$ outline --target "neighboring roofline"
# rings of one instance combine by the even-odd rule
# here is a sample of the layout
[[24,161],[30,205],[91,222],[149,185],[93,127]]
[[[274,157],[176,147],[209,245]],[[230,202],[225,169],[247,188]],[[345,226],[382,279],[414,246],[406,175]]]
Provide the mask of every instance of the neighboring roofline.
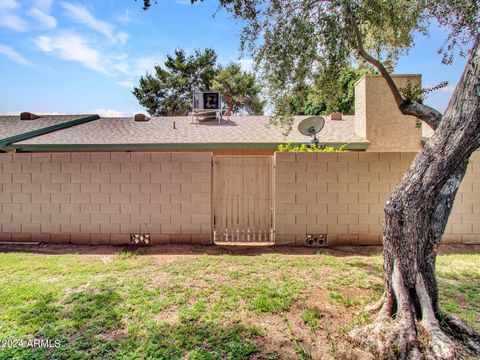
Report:
[[[43,128],[12,136],[4,139],[0,139],[0,150],[6,150],[4,148],[14,143],[26,140],[49,133],[55,131],[67,128],[85,123],[96,120],[100,119],[100,115],[91,115],[89,116],[64,122]],[[34,119],[30,121],[35,121]]]
[[[18,144],[10,145],[2,150],[6,151],[35,152],[44,152],[57,151],[61,152],[72,151],[154,151],[183,150],[187,151],[192,150],[277,150],[279,145],[284,145],[288,142],[252,143],[236,143],[227,142],[223,143],[154,143],[110,144]],[[322,144],[331,147],[339,148],[347,144],[344,148],[347,150],[365,150],[369,147],[369,142],[327,142]],[[303,142],[290,142],[291,146],[306,144]]]

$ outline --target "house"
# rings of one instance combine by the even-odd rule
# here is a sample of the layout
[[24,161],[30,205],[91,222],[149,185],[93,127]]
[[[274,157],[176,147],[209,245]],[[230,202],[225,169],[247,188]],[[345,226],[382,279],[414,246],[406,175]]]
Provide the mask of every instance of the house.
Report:
[[[296,117],[291,131],[286,135],[283,129],[268,125],[270,117],[248,116],[233,117],[220,123],[215,121],[196,123],[190,117],[104,118],[97,115],[33,116],[0,116],[0,178],[1,190],[0,241],[96,244],[126,244],[132,241],[149,239],[150,243],[241,243],[298,245],[379,244],[381,240],[384,202],[428,136],[428,129],[418,130],[415,122],[399,112],[382,77],[368,75],[357,82],[355,91],[356,113],[336,121],[327,117],[325,126],[318,137],[322,144],[338,147],[346,144],[347,153],[275,153],[279,144],[301,144],[310,140],[298,132],[297,125],[305,117]],[[458,194],[444,237],[445,242],[480,243],[480,155],[474,154]],[[409,81],[420,83],[420,75],[395,75],[393,80],[402,85]]]

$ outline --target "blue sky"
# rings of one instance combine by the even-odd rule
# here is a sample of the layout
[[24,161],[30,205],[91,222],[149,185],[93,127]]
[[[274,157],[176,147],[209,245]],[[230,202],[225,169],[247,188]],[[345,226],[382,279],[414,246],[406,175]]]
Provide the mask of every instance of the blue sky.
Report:
[[[28,111],[40,113],[99,113],[106,116],[126,116],[143,111],[136,99],[131,93],[131,88],[146,71],[152,70],[154,65],[163,63],[166,54],[172,53],[175,48],[182,48],[189,52],[195,49],[214,48],[222,65],[237,60],[248,70],[251,61],[239,53],[239,35],[242,27],[222,11],[213,16],[217,9],[217,1],[211,0],[192,6],[188,0],[161,0],[148,11],[142,11],[142,1],[126,0],[65,1],[49,0],[0,0],[0,114]],[[450,66],[442,65],[436,51],[441,46],[444,36],[440,29],[433,27],[429,39],[418,35],[415,46],[408,55],[401,58],[396,68],[395,73],[422,73],[424,85],[434,85],[444,80],[449,81],[449,86],[431,95],[427,103],[441,110],[445,109],[453,89],[459,78],[466,60],[460,57]]]

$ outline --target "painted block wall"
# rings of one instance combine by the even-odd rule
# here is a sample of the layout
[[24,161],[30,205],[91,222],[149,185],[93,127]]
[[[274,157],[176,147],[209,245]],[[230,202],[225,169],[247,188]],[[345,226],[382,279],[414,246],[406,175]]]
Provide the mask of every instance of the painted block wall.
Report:
[[58,243],[103,244],[127,244],[131,233],[150,233],[152,243],[211,243],[211,153],[188,153],[106,152],[102,153],[66,153],[0,154],[0,202],[1,206],[0,221],[0,241],[34,241]]
[[[34,241],[60,243],[101,244],[128,244],[130,233],[143,232],[152,233],[152,243],[178,243],[211,244],[212,215],[211,170],[211,153],[104,153],[0,154],[0,241]],[[276,244],[303,245],[307,234],[327,234],[330,245],[357,244],[379,244],[381,240],[383,204],[416,153],[394,153],[353,152],[349,153],[276,153],[275,158],[275,204]],[[444,237],[444,243],[480,243],[480,151],[472,156],[467,173],[460,187]]]
[[[411,152],[420,151],[422,147],[421,141],[422,131],[416,127],[416,122],[415,117],[403,115],[399,110],[392,94],[384,78],[376,75],[368,75],[359,80],[355,85],[355,130],[357,134],[367,139],[370,143],[367,151],[376,152]],[[394,81],[398,87],[403,87],[407,85],[409,81],[413,85],[421,85],[421,75],[391,75]]]
[[[275,157],[275,203],[276,243],[280,245],[304,245],[306,234],[327,234],[327,242],[331,245],[354,245],[381,244],[381,239],[384,203],[417,153],[373,152],[351,152],[347,153],[277,153]],[[444,243],[480,243],[480,151],[472,156],[467,173],[457,194],[452,213],[443,238]]]

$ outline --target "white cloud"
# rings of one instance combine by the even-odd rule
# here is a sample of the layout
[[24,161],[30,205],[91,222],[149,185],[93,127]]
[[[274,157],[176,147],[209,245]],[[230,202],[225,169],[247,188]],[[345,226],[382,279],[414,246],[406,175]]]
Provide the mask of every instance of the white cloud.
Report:
[[53,3],[53,0],[31,0],[31,3],[32,1],[34,7],[38,8],[46,12],[49,12],[51,7]]
[[155,65],[159,65],[159,60],[160,58],[156,56],[146,56],[136,59],[133,60],[133,66],[132,75],[136,76],[140,76],[144,75],[148,72],[150,73],[155,70],[154,69]]
[[55,18],[42,10],[39,8],[33,8],[28,11],[28,15],[35,19],[41,26],[48,29],[52,29],[56,27],[57,26],[57,22]]
[[136,84],[132,81],[124,80],[126,81],[118,81],[116,84],[122,87],[127,87],[125,88],[133,89],[133,88],[135,85]]
[[28,15],[37,21],[40,26],[44,28],[51,29],[55,28],[57,25],[57,20],[52,16],[50,14],[51,9],[53,2],[52,0],[31,0],[32,8],[28,11]]
[[10,13],[0,13],[0,26],[19,32],[25,32],[29,30],[29,29],[26,22],[20,17],[14,14]]
[[117,34],[117,38],[121,44],[125,44],[125,42],[129,39],[130,35],[128,33],[122,32],[118,32]]
[[154,67],[159,63],[159,59],[163,58],[160,56],[145,56],[138,58],[131,59],[125,54],[115,58],[114,65],[111,67],[118,72],[129,77],[138,77],[144,75],[148,72],[154,71]]
[[93,110],[94,113],[99,115],[102,117],[122,117],[124,116],[122,112],[118,110],[114,109],[97,109]]
[[32,64],[13,49],[11,47],[4,45],[0,44],[0,54],[9,58],[15,62],[26,66],[32,66]]
[[119,62],[115,62],[112,66],[113,69],[118,72],[124,74],[130,74],[130,64],[125,60],[120,60]]
[[64,9],[66,9],[71,18],[76,21],[85,25],[95,31],[107,37],[114,43],[118,42],[122,44],[128,39],[129,35],[123,32],[115,32],[115,26],[104,21],[96,18],[83,6],[79,5],[74,5],[67,2],[60,3]]
[[0,9],[7,9],[9,10],[16,9],[20,8],[20,4],[15,0],[0,0]]
[[100,43],[91,43],[86,37],[72,31],[57,32],[55,35],[50,35],[38,36],[32,39],[37,48],[43,52],[51,54],[65,60],[78,62],[82,64],[86,67],[112,77],[120,77],[117,82],[118,85],[131,88],[133,83],[141,76],[148,72],[152,72],[155,66],[163,58],[160,56],[145,56],[137,58],[131,58],[127,54],[113,55],[114,51]]
[[117,16],[116,19],[119,22],[123,24],[125,24],[129,23],[133,21],[133,19],[131,15],[129,10],[128,9],[122,14]]
[[73,33],[63,33],[56,36],[39,36],[33,39],[33,41],[38,48],[43,52],[52,53],[65,60],[72,61],[76,61],[91,69],[95,70],[108,75],[109,73],[105,58],[95,49],[89,46],[89,45],[85,39],[78,35]]
[[[15,0],[0,0],[0,26],[19,32],[24,32],[28,31],[37,24],[44,28],[51,29],[57,27],[57,22],[55,18],[49,14],[52,4],[52,0],[32,0],[28,2],[31,6],[28,11],[23,11],[20,13],[22,5]],[[35,20],[36,24],[31,24],[24,19],[23,15],[27,15]]]
[[14,31],[21,32],[25,32],[29,30],[27,23],[19,16],[14,12],[22,6],[15,0],[0,0],[0,26],[7,28]]
[[[32,113],[36,115],[42,116],[47,115],[65,115],[65,113],[59,112],[54,112],[56,111],[50,112],[33,111],[29,111]],[[23,111],[9,111],[2,115],[14,116],[18,116]]]

